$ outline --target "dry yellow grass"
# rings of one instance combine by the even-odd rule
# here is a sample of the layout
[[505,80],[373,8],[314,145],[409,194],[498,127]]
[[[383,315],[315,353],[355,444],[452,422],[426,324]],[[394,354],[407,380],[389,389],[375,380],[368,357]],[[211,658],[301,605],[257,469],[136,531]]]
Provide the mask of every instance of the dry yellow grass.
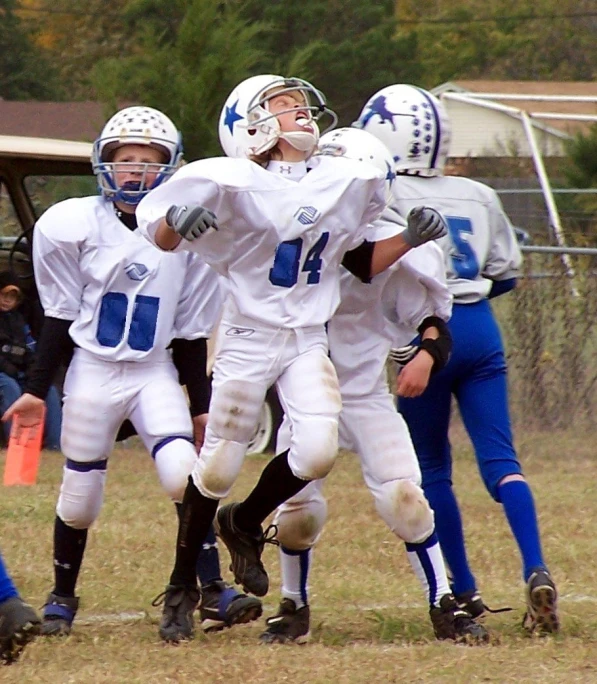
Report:
[[[28,647],[19,663],[0,669],[0,682],[104,683],[161,682],[341,682],[597,682],[597,659],[594,654],[597,631],[596,567],[597,469],[592,435],[518,433],[520,455],[536,497],[545,553],[561,593],[562,634],[556,638],[530,639],[519,629],[523,611],[523,591],[518,556],[501,511],[482,488],[468,444],[457,427],[453,432],[456,445],[455,485],[462,503],[471,560],[486,602],[493,606],[513,606],[514,612],[488,616],[485,624],[494,635],[490,646],[473,648],[434,641],[423,597],[403,550],[377,517],[354,456],[343,453],[326,487],[330,505],[329,523],[314,556],[311,589],[313,638],[310,645],[269,647],[258,644],[262,621],[206,637],[200,633],[194,641],[177,647],[162,644],[157,635],[158,609],[150,607],[152,598],[163,589],[172,566],[176,525],[174,507],[160,491],[149,456],[136,446],[116,451],[110,462],[105,507],[90,535],[79,587],[81,607],[72,637],[60,640],[39,639]],[[0,500],[0,547],[25,597],[39,607],[52,584],[52,521],[61,472],[61,457],[48,453],[44,457],[37,486],[4,488]],[[268,547],[263,559],[270,572],[272,591],[265,601],[265,615],[276,609],[279,578],[275,549]],[[235,499],[250,489],[266,458],[249,458],[234,492]]]

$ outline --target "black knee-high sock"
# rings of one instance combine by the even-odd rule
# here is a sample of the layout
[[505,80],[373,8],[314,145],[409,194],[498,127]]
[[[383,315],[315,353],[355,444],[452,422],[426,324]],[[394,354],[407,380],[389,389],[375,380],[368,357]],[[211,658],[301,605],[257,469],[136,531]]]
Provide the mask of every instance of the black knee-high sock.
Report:
[[53,591],[56,595],[66,597],[73,597],[86,545],[88,529],[79,530],[69,526],[56,515],[54,530],[54,560],[55,586]]
[[202,496],[190,477],[184,495],[180,513],[179,526],[177,539],[175,564],[170,580],[171,585],[195,586],[197,582],[196,575],[196,566],[200,551],[212,525],[219,501]]
[[279,505],[299,492],[307,485],[309,481],[296,477],[292,472],[288,463],[288,452],[287,450],[270,461],[264,469],[257,484],[244,501],[239,504],[235,512],[234,523],[243,530],[254,533],[261,525],[267,516],[273,512]]
[[[206,538],[200,549],[196,565],[196,574],[199,580],[201,586],[206,586],[222,579],[216,537],[213,523],[210,527]],[[175,504],[179,518],[182,510],[182,504]]]

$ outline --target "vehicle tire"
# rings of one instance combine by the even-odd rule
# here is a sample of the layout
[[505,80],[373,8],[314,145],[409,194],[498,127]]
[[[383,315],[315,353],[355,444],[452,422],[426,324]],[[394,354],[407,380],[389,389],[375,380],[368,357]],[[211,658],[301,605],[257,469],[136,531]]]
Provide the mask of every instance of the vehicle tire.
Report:
[[283,412],[279,402],[275,388],[270,388],[266,396],[261,412],[257,429],[247,449],[247,454],[261,454],[275,449],[276,436],[283,417]]

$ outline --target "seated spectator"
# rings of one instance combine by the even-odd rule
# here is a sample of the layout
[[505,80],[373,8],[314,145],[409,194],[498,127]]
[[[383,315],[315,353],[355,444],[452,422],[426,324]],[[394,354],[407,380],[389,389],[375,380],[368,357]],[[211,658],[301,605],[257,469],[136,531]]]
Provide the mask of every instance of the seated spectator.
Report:
[[[35,341],[31,335],[30,329],[19,309],[23,296],[18,282],[10,272],[4,270],[0,275],[0,410],[3,414],[22,394],[22,388],[35,353]],[[52,386],[46,398],[47,409],[44,434],[44,449],[59,450],[62,418],[61,398],[57,388]],[[9,439],[11,422],[6,422],[4,427],[6,442]]]

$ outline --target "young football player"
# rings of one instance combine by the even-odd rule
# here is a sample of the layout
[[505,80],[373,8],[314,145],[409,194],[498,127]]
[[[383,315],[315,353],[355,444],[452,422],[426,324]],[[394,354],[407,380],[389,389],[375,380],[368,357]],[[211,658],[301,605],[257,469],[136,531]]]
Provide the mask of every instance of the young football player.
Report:
[[514,289],[522,258],[514,230],[493,188],[466,178],[443,175],[450,139],[450,122],[443,104],[427,91],[410,85],[399,84],[386,87],[369,99],[355,124],[377,136],[394,155],[397,178],[393,191],[397,208],[404,217],[413,207],[426,202],[440,210],[448,222],[449,234],[437,243],[443,250],[449,290],[454,296],[453,314],[448,324],[454,343],[454,351],[446,367],[433,376],[426,391],[418,398],[400,397],[399,408],[408,424],[421,467],[425,493],[436,515],[438,537],[453,577],[453,590],[458,601],[477,617],[485,609],[466,555],[461,517],[451,481],[452,461],[448,434],[453,394],[473,445],[482,480],[493,499],[501,504],[521,556],[523,580],[526,584],[526,612],[523,625],[531,632],[547,633],[558,632],[557,591],[543,557],[533,496],[514,449],[507,399],[507,369],[502,340],[489,300]]
[[[444,233],[443,219],[436,212],[422,207],[412,213],[405,233],[376,244],[364,242],[367,224],[376,219],[385,206],[383,176],[373,167],[344,158],[320,157],[307,173],[306,161],[314,151],[319,135],[317,121],[329,111],[320,92],[303,80],[264,74],[246,79],[231,92],[220,116],[220,140],[228,158],[206,159],[189,164],[141,202],[138,213],[141,226],[160,249],[196,252],[228,279],[229,291],[218,333],[218,345],[213,372],[213,391],[204,443],[185,492],[174,567],[166,593],[165,608],[159,634],[172,642],[190,636],[189,616],[194,608],[195,576],[193,570],[198,548],[215,516],[219,500],[227,496],[239,472],[268,387],[274,384],[292,427],[292,441],[288,450],[269,462],[255,488],[243,502],[225,505],[217,513],[217,528],[231,555],[235,579],[245,590],[261,597],[268,591],[268,577],[260,558],[266,540],[261,523],[278,505],[302,489],[310,481],[327,475],[337,453],[338,420],[341,404],[336,373],[329,358],[325,324],[339,303],[339,266],[346,252],[353,249],[352,266],[365,277],[382,270],[411,248]],[[171,601],[181,590],[189,594],[186,602]]]
[[[400,376],[399,393],[414,397],[423,391],[432,372],[438,372],[447,362],[451,344],[445,321],[450,317],[452,298],[446,286],[441,250],[431,243],[408,253],[389,269],[365,284],[342,267],[340,304],[328,325],[330,356],[338,375],[342,402],[339,434],[341,447],[354,451],[360,459],[364,479],[374,498],[377,511],[394,534],[405,543],[408,557],[425,593],[436,638],[475,643],[487,641],[487,632],[459,607],[451,593],[445,566],[435,530],[433,513],[420,486],[421,473],[406,424],[395,408],[395,399],[388,385],[386,361],[392,345],[409,343],[419,330],[422,340],[416,354]],[[267,628],[260,638],[263,643],[303,643],[309,639],[310,617],[308,586],[313,546],[321,533],[327,515],[327,505],[322,493],[323,479],[313,482],[278,508],[273,522],[278,528],[282,582],[282,600],[277,614],[267,619]],[[318,149],[321,154],[338,155],[374,164],[383,171],[393,166],[392,156],[382,143],[369,133],[353,128],[333,130],[322,137]],[[379,240],[404,230],[404,221],[396,214],[393,219],[370,227],[369,240]],[[278,434],[278,451],[285,449],[290,438],[289,425],[285,420]]]
[[[93,148],[92,162],[101,195],[64,200],[45,211],[34,229],[33,258],[36,282],[45,316],[37,360],[29,375],[23,396],[4,414],[3,421],[20,412],[22,421],[37,422],[51,380],[65,353],[75,348],[65,379],[62,449],[66,459],[54,527],[54,559],[55,583],[43,609],[42,633],[48,635],[69,633],[80,603],[75,591],[89,529],[101,510],[109,455],[122,422],[129,419],[153,459],[162,486],[175,503],[180,501],[203,437],[210,392],[206,373],[207,339],[222,308],[217,275],[196,254],[158,252],[137,230],[136,209],[141,198],[162,185],[180,165],[182,150],[180,134],[168,116],[150,107],[132,106],[117,112],[105,125]],[[260,601],[237,592],[221,581],[213,528],[205,535],[205,549],[197,565],[202,585],[201,620],[206,631],[257,618],[261,612]],[[179,381],[187,388],[190,407]]]

